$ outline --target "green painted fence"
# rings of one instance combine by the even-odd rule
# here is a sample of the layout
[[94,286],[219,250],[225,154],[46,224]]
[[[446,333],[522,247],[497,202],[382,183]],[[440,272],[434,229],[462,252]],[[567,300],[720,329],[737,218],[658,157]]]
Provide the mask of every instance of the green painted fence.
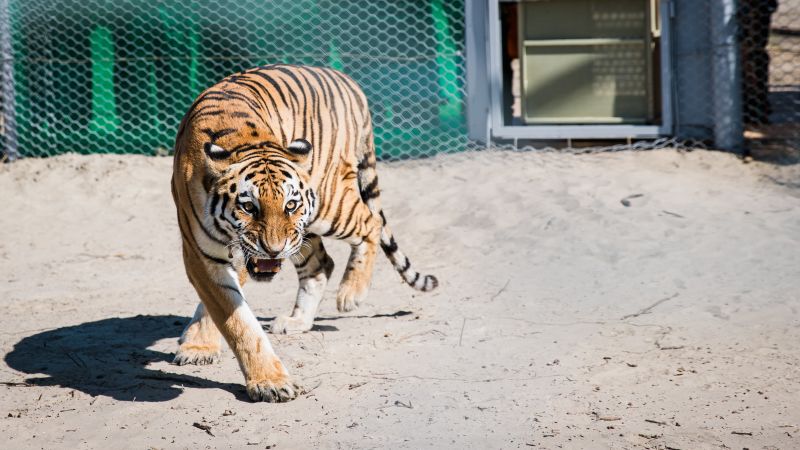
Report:
[[67,152],[161,154],[170,153],[178,123],[196,95],[222,77],[245,68],[276,62],[332,66],[345,72],[360,82],[370,101],[379,153],[385,159],[417,157],[462,150],[467,146],[464,112],[464,0],[288,1],[225,0],[211,1],[9,0],[9,10],[14,59],[18,145],[20,156],[45,156]]

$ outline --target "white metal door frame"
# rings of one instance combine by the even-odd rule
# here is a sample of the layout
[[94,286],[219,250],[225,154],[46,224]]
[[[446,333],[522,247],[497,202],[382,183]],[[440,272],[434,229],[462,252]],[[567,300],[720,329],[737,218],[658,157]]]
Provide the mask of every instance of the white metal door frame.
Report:
[[661,111],[662,123],[658,125],[626,125],[622,124],[598,125],[505,125],[503,119],[503,85],[501,43],[501,31],[499,3],[506,0],[486,0],[488,4],[488,23],[486,44],[487,70],[490,94],[489,128],[492,138],[511,139],[602,139],[653,138],[670,135],[673,131],[673,85],[671,65],[671,39],[670,24],[673,9],[671,0],[661,0],[660,7],[661,29],[661,53],[660,57],[661,73],[661,96],[662,100]]

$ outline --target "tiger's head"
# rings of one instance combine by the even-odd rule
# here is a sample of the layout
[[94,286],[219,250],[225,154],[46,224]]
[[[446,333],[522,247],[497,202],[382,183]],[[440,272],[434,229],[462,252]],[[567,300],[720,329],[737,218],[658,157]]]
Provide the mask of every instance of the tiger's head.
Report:
[[282,260],[297,254],[301,250],[304,240],[304,231],[315,213],[316,196],[312,188],[308,166],[310,159],[311,144],[304,140],[296,140],[289,145],[287,154],[268,153],[263,157],[252,158],[246,157],[241,162],[233,164],[219,177],[210,190],[206,217],[207,227],[222,232],[231,239],[228,247],[235,265],[244,265],[252,279],[259,281],[270,281],[280,269]]

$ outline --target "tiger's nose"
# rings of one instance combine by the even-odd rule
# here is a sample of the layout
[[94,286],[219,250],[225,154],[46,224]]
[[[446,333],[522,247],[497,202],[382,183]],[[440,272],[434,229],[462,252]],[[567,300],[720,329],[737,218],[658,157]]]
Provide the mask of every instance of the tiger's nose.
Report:
[[268,244],[263,238],[260,238],[259,241],[264,252],[268,257],[273,259],[277,257],[283,250],[284,249],[276,250],[278,251],[273,250],[273,247],[269,245]]

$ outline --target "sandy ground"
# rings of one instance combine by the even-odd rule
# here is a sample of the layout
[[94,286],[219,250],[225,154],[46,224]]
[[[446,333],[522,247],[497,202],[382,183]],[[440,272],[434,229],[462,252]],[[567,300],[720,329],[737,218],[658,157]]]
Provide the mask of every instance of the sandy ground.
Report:
[[[369,300],[352,314],[336,313],[332,282],[316,328],[310,333],[273,337],[273,343],[295,377],[311,392],[288,404],[255,404],[247,400],[239,369],[229,349],[218,366],[171,366],[176,339],[198,301],[183,272],[169,183],[171,158],[68,155],[44,160],[26,160],[0,167],[0,301],[0,448],[410,448],[646,448],[679,449],[730,448],[800,448],[800,168],[745,164],[725,153],[666,151],[589,155],[495,153],[445,156],[419,162],[383,164],[379,169],[385,207],[400,244],[418,267],[438,274],[442,286],[433,294],[418,294],[403,284],[384,257],[379,260]],[[297,282],[290,268],[271,283],[244,287],[253,309],[264,325],[291,309]],[[338,282],[348,249],[340,243],[331,243]]]

